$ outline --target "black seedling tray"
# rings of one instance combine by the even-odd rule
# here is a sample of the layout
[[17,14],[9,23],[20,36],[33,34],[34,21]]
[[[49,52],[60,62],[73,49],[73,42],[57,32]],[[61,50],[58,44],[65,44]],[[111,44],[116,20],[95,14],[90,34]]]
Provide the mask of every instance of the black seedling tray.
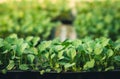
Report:
[[0,73],[0,79],[120,79],[120,71],[116,71],[102,72],[72,72],[60,73],[56,73],[50,72],[52,73],[46,73],[42,75],[41,76],[39,72],[33,72],[27,71],[29,72],[17,71],[10,71],[5,74]]

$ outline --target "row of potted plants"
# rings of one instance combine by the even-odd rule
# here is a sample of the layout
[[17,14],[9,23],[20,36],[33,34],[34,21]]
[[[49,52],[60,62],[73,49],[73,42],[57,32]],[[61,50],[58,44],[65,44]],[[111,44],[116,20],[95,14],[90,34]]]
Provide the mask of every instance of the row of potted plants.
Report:
[[9,36],[3,39],[4,38],[0,38],[0,70],[1,72],[12,71],[18,70],[18,71],[22,70],[23,71],[40,71],[41,75],[42,74],[46,72],[54,72],[58,73],[63,72],[80,72],[99,71],[104,71],[115,70],[119,70],[120,64],[120,39],[116,41],[111,41],[113,40],[103,37],[94,39],[94,40],[90,38],[80,39],[72,40],[68,40],[68,39],[62,42],[59,41],[59,39],[55,39],[51,41],[41,41],[39,37],[34,37],[30,36],[25,38],[26,39],[20,38],[18,38],[16,34],[13,34]]

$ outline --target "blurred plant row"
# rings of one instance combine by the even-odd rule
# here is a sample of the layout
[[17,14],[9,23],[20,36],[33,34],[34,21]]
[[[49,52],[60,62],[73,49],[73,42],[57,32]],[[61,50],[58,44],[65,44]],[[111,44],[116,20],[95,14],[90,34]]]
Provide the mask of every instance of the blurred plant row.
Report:
[[78,12],[78,14],[76,18],[74,23],[78,34],[78,37],[81,37],[90,36],[94,38],[102,36],[104,36],[112,38],[114,40],[118,38],[120,38],[120,1],[116,2],[104,2],[88,3],[81,6],[77,8]]
[[57,26],[59,24],[56,22],[52,22],[52,19],[59,14],[61,10],[60,9],[59,10],[60,6],[56,7],[54,6],[50,6],[52,5],[47,3],[49,2],[45,2],[45,7],[43,4],[43,6],[39,4],[38,3],[33,1],[33,3],[31,2],[26,2],[22,1],[24,2],[16,2],[6,3],[0,4],[0,36],[3,36],[4,37],[10,34],[11,33],[17,33],[20,37],[24,37],[30,35],[39,36],[44,39],[47,39],[49,36],[53,27]]
[[103,37],[92,40],[91,38],[87,38],[79,40],[80,39],[72,40],[66,40],[62,42],[59,41],[61,40],[55,39],[51,41],[41,41],[40,43],[40,39],[39,37],[35,37],[29,36],[23,39],[24,38],[18,38],[16,34],[13,34],[9,36],[3,39],[4,38],[0,38],[0,72],[3,72],[13,70],[21,70],[40,71],[41,75],[42,74],[45,72],[74,72],[93,71],[104,71],[115,70],[120,69],[120,39],[116,41],[113,41],[107,38]]
[[[61,0],[61,2],[56,3],[53,4],[52,2],[45,0],[44,4],[41,4],[35,1],[27,2],[18,2],[4,3],[0,4],[0,35],[1,37],[5,37],[12,33],[14,33],[18,34],[19,37],[25,37],[31,35],[38,36],[42,38],[40,39],[49,39],[50,35],[52,35],[53,34],[52,29],[60,25],[60,20],[72,20],[71,16],[70,15],[71,9],[68,7],[67,2],[62,2],[64,0]],[[76,9],[77,13],[73,21],[73,25],[76,29],[76,31],[79,39],[87,36],[89,36],[94,38],[104,36],[109,37],[114,40],[118,39],[120,36],[120,2],[118,1],[107,1],[103,2],[81,2],[76,4]]]

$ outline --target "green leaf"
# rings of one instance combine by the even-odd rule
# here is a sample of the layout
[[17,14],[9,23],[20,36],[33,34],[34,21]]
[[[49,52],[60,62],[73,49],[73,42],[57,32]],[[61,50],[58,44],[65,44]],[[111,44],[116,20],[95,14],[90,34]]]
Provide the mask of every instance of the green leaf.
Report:
[[8,72],[6,71],[8,70],[4,69],[0,71],[3,73],[1,74],[6,74]]
[[38,42],[40,39],[39,37],[35,37],[32,39],[33,45],[34,47]]
[[21,43],[20,43],[13,48],[13,49],[17,56],[21,56],[25,51],[28,47],[29,49],[29,47],[28,43],[23,43],[21,40]]
[[64,65],[65,69],[69,68],[75,65],[75,63],[70,64],[72,63],[67,63]]
[[47,69],[44,71],[49,72],[51,71],[51,69]]
[[116,42],[115,40],[115,44],[113,45],[115,45],[115,49],[118,50],[120,50],[120,40],[119,38]]
[[86,70],[90,68],[93,68],[95,63],[95,60],[93,59],[87,62],[86,63],[84,66],[84,70]]
[[114,56],[113,55],[114,53],[112,49],[109,49],[107,52],[108,57]]
[[73,41],[73,46],[77,47],[82,44],[82,41],[78,39],[77,39]]
[[37,48],[31,47],[33,48],[29,48],[24,51],[24,54],[29,54],[38,55],[38,51]]
[[15,65],[15,64],[13,60],[11,60],[10,59],[9,64],[6,68],[8,69],[6,70],[11,70]]
[[39,47],[39,51],[43,51],[48,47],[51,45],[52,41],[44,41],[39,45],[38,49]]
[[79,52],[84,51],[84,48],[83,43],[81,46],[80,44],[78,48],[77,48]]
[[104,17],[104,21],[107,23],[110,23],[112,20],[113,18],[114,17],[109,14],[108,14]]
[[45,70],[41,70],[40,73],[42,76],[45,72]]
[[63,58],[63,53],[65,52],[61,51],[59,52],[58,53],[58,58],[61,59]]
[[38,49],[34,47],[32,47],[28,49],[30,54],[32,54],[37,55],[38,53]]
[[4,54],[8,53],[8,50],[6,50],[1,53]]
[[35,56],[31,54],[29,54],[28,53],[27,58],[30,63],[34,63],[33,62],[35,58]]
[[76,52],[75,48],[70,48],[69,50],[68,48],[67,55],[73,60],[75,58],[76,54]]
[[109,43],[110,39],[108,39],[104,37],[103,37],[100,39],[102,43],[101,43],[103,47],[107,46]]
[[29,42],[35,37],[31,36],[28,36],[26,39],[27,42]]
[[49,52],[48,52],[43,55],[48,59],[49,59]]
[[113,70],[114,68],[114,66],[111,66],[107,68],[106,67],[105,71]]
[[116,43],[115,45],[115,49],[118,50],[120,50],[120,43]]
[[59,68],[60,64],[59,66],[59,63],[55,63],[55,68]]
[[17,56],[21,56],[25,50],[28,46],[28,44],[23,42],[25,41],[22,39],[18,39],[14,46],[12,48],[14,52],[15,52]]
[[67,47],[73,42],[70,40],[66,39],[66,40],[62,42],[62,45],[66,47]]
[[55,53],[54,52],[51,56],[51,60],[52,59],[55,57]]
[[14,38],[17,39],[17,37],[18,39],[17,34],[12,34],[8,37],[10,38]]
[[64,46],[60,45],[53,45],[52,48],[57,51],[60,51],[64,49]]
[[4,50],[8,50],[8,52],[11,48],[11,45],[6,41],[3,42],[4,46]]
[[90,52],[90,53],[94,50],[90,47],[87,48],[88,52]]
[[94,54],[99,55],[102,53],[103,49],[104,48],[100,45],[102,44],[97,43],[95,46],[94,50]]
[[106,56],[104,56],[104,58],[103,56],[101,60],[105,60],[106,58]]
[[62,70],[63,69],[57,68],[56,69],[57,73],[60,73]]
[[24,43],[21,45],[21,49],[20,49],[22,53],[27,47],[29,47],[28,43]]
[[19,67],[20,70],[28,70],[29,68],[27,64],[21,64]]
[[114,58],[115,60],[120,62],[120,56],[115,56]]
[[14,50],[14,52],[15,52],[17,56],[21,56],[23,53],[22,49],[21,51],[21,46],[16,46]]

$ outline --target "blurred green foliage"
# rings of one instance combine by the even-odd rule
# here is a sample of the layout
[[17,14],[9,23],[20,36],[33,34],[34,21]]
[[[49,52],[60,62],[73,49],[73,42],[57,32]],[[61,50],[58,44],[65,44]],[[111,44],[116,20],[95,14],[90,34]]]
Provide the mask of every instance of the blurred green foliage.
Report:
[[82,3],[82,5],[78,5],[77,8],[78,14],[74,23],[75,26],[77,31],[78,37],[82,38],[86,36],[89,36],[94,38],[104,36],[112,38],[113,40],[117,40],[115,39],[120,38],[120,1],[115,1],[113,2],[107,1],[105,2],[96,2],[86,3]]
[[[17,36],[24,37],[30,35],[39,36],[43,39],[47,39],[48,38],[50,34],[52,29],[56,26],[58,26],[59,23],[57,22],[52,22],[52,19],[57,16],[61,13],[61,11],[65,10],[68,11],[68,9],[63,7],[66,7],[64,6],[60,7],[55,4],[53,4],[46,0],[44,3],[44,5],[39,3],[36,1],[26,2],[28,1],[16,2],[11,2],[0,4],[0,35],[1,37],[5,37],[12,33],[16,33],[19,35]],[[61,5],[61,3],[60,3],[57,5]],[[63,3],[62,5],[64,5]]]
[[[0,4],[0,37],[5,37],[12,33],[15,33],[19,35],[17,36],[24,37],[31,35],[36,36],[40,36],[42,40],[43,39],[47,39],[54,33],[52,32],[51,32],[54,27],[59,26],[59,22],[58,21],[63,20],[67,18],[68,18],[67,20],[71,19],[72,16],[69,16],[71,10],[68,4],[67,0],[60,0],[55,3],[49,0],[44,0],[43,3],[40,3],[35,0],[36,1],[27,1],[25,0],[21,2],[12,2],[4,3]],[[82,38],[88,36],[95,38],[98,37],[104,36],[109,37],[114,40],[120,38],[120,1],[107,1],[99,2],[101,1],[93,2],[83,2],[85,1],[78,3],[76,4],[76,8],[77,14],[73,24],[76,29],[78,37],[78,38]],[[52,21],[54,20],[58,20],[56,21]]]

